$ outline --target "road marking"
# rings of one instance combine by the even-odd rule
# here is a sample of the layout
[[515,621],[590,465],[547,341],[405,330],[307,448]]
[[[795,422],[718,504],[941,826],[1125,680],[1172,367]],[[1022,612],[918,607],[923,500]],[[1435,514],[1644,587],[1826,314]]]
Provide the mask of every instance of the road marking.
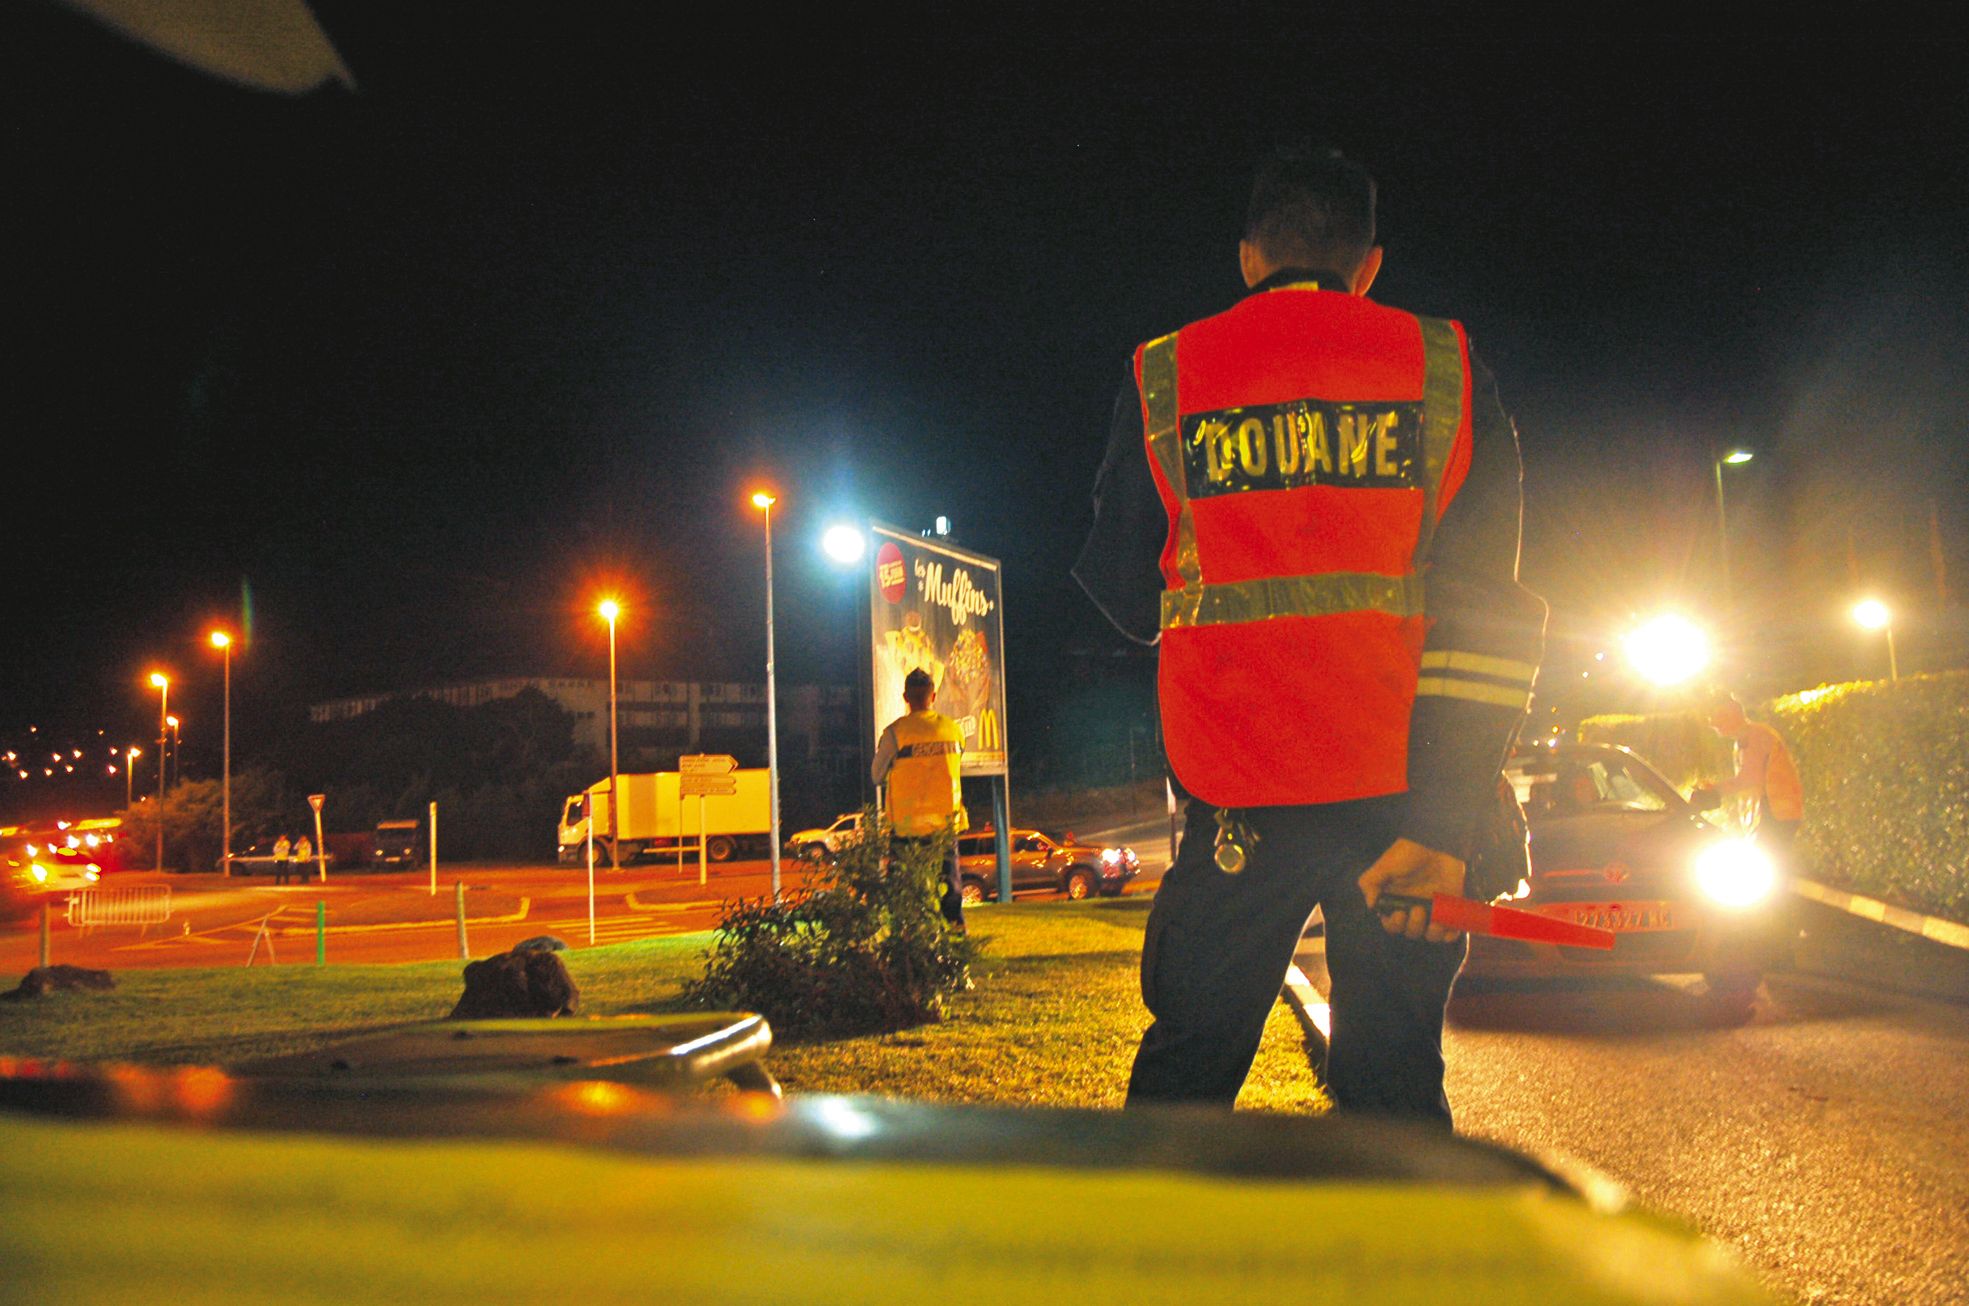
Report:
[[[385,922],[361,924],[330,924],[327,929],[328,934],[338,936],[429,928],[447,928],[455,926],[455,916],[431,921]],[[517,912],[508,915],[485,917],[466,917],[467,927],[493,926],[519,923],[527,920],[531,907],[531,898],[520,897]],[[312,935],[317,927],[311,924],[281,927],[270,932],[280,936],[301,935]]]
[[682,902],[656,903],[646,903],[640,900],[637,891],[632,890],[626,895],[625,904],[632,911],[660,913],[674,913],[692,910],[721,908],[725,900],[695,900]]

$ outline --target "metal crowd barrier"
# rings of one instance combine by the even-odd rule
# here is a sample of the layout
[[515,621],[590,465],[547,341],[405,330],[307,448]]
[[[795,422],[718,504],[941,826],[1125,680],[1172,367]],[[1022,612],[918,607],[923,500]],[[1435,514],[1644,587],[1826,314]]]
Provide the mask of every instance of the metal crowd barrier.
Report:
[[69,925],[77,927],[121,926],[148,926],[167,922],[171,915],[171,885],[148,885],[83,890],[70,894],[66,902],[66,920]]

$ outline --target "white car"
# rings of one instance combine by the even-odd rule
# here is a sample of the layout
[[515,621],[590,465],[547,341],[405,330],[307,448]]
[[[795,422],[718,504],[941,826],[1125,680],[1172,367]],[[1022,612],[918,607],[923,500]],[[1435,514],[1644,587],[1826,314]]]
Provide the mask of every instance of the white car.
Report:
[[860,839],[862,816],[859,812],[841,814],[830,826],[796,831],[785,840],[785,847],[796,856],[805,859],[818,859],[826,855],[837,854],[847,845]]

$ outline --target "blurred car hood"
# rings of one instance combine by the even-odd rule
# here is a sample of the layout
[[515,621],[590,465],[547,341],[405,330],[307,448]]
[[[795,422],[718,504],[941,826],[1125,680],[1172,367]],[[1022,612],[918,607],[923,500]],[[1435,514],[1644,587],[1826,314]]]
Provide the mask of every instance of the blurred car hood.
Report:
[[1618,861],[1636,871],[1681,869],[1700,847],[1726,836],[1691,813],[1677,812],[1608,811],[1539,820],[1532,822],[1530,848],[1534,875],[1560,870],[1602,867]]

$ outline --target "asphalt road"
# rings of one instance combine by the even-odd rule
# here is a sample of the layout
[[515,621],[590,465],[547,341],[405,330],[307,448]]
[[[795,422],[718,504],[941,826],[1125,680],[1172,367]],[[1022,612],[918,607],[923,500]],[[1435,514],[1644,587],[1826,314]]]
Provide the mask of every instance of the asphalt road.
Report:
[[1681,1217],[1722,1240],[1777,1289],[1807,1303],[1969,1303],[1969,1007],[1794,973],[1767,978],[1751,1023],[1736,1029],[1709,1026],[1693,981],[1461,992],[1453,1003],[1447,1049],[1450,1091],[1460,1130],[1528,1150],[1579,1158],[1615,1179],[1646,1205]]

